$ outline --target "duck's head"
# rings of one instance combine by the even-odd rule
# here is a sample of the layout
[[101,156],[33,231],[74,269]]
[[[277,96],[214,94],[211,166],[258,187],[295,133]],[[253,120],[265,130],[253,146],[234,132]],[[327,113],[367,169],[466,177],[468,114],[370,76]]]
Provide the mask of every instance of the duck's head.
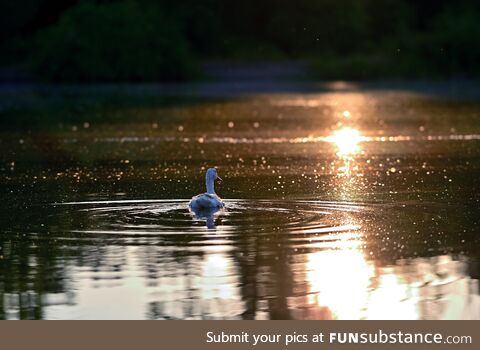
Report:
[[224,181],[218,176],[217,171],[215,168],[209,168],[206,173],[206,179],[207,183],[212,182],[213,182],[216,180],[220,182]]

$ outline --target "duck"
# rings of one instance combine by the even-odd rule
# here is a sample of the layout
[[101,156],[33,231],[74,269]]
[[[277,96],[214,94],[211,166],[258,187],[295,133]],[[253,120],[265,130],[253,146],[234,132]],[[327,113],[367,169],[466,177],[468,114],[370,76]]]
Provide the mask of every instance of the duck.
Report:
[[216,168],[209,168],[206,172],[206,186],[207,192],[193,197],[189,203],[189,207],[192,211],[197,212],[201,212],[205,211],[209,212],[221,209],[225,207],[224,203],[221,199],[215,192],[214,188],[214,184],[215,180],[222,182],[223,180],[219,177]]

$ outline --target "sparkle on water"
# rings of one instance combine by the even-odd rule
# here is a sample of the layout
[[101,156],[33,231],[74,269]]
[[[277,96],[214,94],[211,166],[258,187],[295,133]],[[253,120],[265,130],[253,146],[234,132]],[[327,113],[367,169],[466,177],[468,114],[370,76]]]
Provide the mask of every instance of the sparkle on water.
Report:
[[[109,105],[100,110],[80,96],[68,99],[70,122],[64,122],[65,108],[53,108],[46,113],[26,109],[24,118],[61,116],[58,123],[23,130],[23,125],[0,131],[1,154],[0,163],[0,318],[9,319],[340,319],[480,319],[478,213],[480,164],[480,104],[447,100],[414,93],[383,91],[352,92],[348,90],[317,94],[268,94],[251,97],[158,102],[133,101],[131,105]],[[224,181],[216,190],[226,203],[226,210],[197,216],[187,210],[188,198],[204,190],[204,172],[208,167],[217,166]],[[22,119],[21,108],[11,112],[5,106],[2,118]]]
[[361,138],[359,131],[353,128],[349,127],[343,127],[335,131],[332,136],[327,137],[327,140],[334,143],[337,148],[337,154],[341,157],[346,157],[354,155],[360,151],[359,145]]

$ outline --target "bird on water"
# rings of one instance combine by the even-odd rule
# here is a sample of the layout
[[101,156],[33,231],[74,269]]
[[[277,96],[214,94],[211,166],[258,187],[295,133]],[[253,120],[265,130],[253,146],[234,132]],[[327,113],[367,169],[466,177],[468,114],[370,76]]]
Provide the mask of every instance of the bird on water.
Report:
[[191,199],[189,206],[195,212],[203,210],[211,210],[220,209],[226,206],[219,196],[215,193],[214,184],[216,180],[222,183],[222,179],[218,176],[216,168],[209,168],[206,173],[205,179],[207,192],[196,196]]

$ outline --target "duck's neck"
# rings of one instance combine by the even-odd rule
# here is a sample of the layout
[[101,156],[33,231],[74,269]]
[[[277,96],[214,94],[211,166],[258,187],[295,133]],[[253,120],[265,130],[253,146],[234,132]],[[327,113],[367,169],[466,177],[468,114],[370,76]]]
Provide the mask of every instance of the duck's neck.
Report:
[[206,183],[207,193],[210,194],[215,194],[214,185],[214,179],[210,178],[208,178],[206,179]]

